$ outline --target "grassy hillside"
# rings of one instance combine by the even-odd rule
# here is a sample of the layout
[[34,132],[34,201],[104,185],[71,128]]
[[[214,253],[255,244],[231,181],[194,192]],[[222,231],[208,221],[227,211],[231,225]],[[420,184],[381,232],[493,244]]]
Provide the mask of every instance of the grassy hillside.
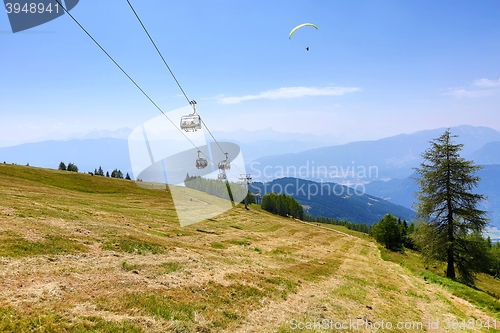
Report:
[[[295,332],[307,324],[338,325],[354,323],[345,332],[373,332],[377,326],[391,324],[394,328],[377,331],[403,332],[442,331],[448,321],[477,319],[477,323],[490,323],[499,318],[494,309],[482,308],[458,297],[444,287],[427,281],[400,265],[382,259],[379,249],[369,238],[337,227],[326,228],[268,214],[255,205],[248,211],[239,206],[213,219],[181,228],[168,191],[143,189],[129,181],[51,170],[0,164],[0,332]],[[491,332],[496,330],[470,327],[459,332],[478,331]],[[439,322],[438,330],[428,329],[429,323]],[[325,331],[318,326],[306,332]],[[406,327],[397,328],[398,322],[404,322]]]

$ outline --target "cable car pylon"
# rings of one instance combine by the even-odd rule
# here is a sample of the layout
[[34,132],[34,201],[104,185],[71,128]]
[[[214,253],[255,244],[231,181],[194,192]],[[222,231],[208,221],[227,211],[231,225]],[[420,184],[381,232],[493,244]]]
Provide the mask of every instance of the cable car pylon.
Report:
[[244,186],[245,190],[246,190],[244,203],[245,205],[245,209],[249,210],[248,207],[248,185],[251,185],[252,183],[252,179],[251,174],[240,174],[239,180],[238,183]]

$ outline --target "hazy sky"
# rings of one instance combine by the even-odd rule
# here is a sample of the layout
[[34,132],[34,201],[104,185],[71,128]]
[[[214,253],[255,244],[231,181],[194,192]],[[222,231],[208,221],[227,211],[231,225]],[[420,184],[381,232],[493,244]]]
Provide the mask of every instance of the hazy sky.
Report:
[[[211,130],[233,132],[240,129],[255,130],[270,128],[282,132],[327,134],[345,141],[372,139],[424,129],[465,124],[487,126],[500,130],[500,1],[411,1],[259,0],[255,1],[219,0],[145,1],[131,0],[189,98],[198,101],[198,110]],[[38,140],[52,133],[83,133],[95,129],[134,128],[160,114],[67,15],[25,32],[12,34],[7,16],[4,12],[0,18],[0,141],[22,142]],[[166,112],[185,106],[187,102],[144,33],[125,0],[82,0],[71,12],[157,103]],[[306,27],[298,30],[289,41],[288,34],[296,24],[312,22],[319,28]]]

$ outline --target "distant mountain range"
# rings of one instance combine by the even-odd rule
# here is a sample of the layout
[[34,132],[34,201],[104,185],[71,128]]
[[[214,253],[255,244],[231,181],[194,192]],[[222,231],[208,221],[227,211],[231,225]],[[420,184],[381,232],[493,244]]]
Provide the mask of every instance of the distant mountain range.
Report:
[[[403,134],[378,140],[354,142],[341,145],[317,147],[329,143],[331,138],[323,137],[315,141],[313,136],[303,135],[284,135],[280,140],[271,139],[273,134],[266,130],[253,138],[250,133],[241,133],[240,138],[247,140],[239,143],[247,166],[246,172],[252,174],[254,181],[267,181],[289,177],[348,185],[363,184],[367,193],[376,197],[385,198],[388,202],[406,207],[406,213],[401,212],[401,216],[409,216],[416,184],[409,177],[420,162],[420,154],[429,148],[429,141],[440,136],[446,128],[433,129],[409,134]],[[47,141],[0,148],[0,162],[22,164],[56,169],[61,161],[67,164],[71,162],[76,164],[81,172],[92,171],[100,166],[107,172],[117,168],[133,177],[126,137],[131,130],[125,128],[114,131],[95,131],[76,139],[65,141]],[[451,128],[452,133],[458,135],[456,142],[464,144],[463,157],[470,159],[486,167],[478,174],[483,180],[478,189],[479,193],[487,195],[489,199],[484,208],[488,210],[492,219],[492,224],[500,228],[500,143],[500,132],[486,127],[476,127],[464,125]],[[361,201],[359,206],[342,206],[347,200],[337,201],[334,210],[328,208],[331,203],[317,196],[318,203],[308,198],[300,197],[301,203],[311,206],[311,214],[345,218],[354,221],[371,221],[376,215],[370,215],[377,206],[372,206],[378,199],[374,198]],[[370,214],[364,216],[360,207],[370,208]]]
[[[373,141],[362,141],[339,145],[332,145],[333,138],[303,134],[279,133],[270,130],[239,133],[236,140],[229,138],[230,133],[216,133],[221,141],[230,141],[239,144],[247,167],[247,172],[253,174],[255,180],[265,181],[285,177],[294,177],[318,181],[353,182],[408,177],[412,172],[412,167],[418,166],[421,153],[429,147],[429,141],[443,133],[445,128],[422,131],[411,134],[403,134]],[[77,139],[63,140],[52,140],[0,148],[0,159],[11,163],[24,164],[28,163],[42,167],[53,167],[56,160],[78,160],[80,169],[91,171],[96,164],[113,165],[124,170],[130,170],[127,139],[131,129],[123,128],[113,131],[97,130],[82,135]],[[457,142],[464,143],[464,157],[475,160],[477,164],[500,164],[500,132],[487,127],[474,127],[465,125],[452,128],[453,133],[459,135]]]
[[281,142],[289,142],[293,141],[302,142],[322,142],[327,143],[324,145],[330,145],[349,142],[344,138],[333,135],[323,135],[314,133],[288,133],[275,131],[271,128],[251,131],[249,130],[240,130],[232,132],[217,131],[213,131],[214,136],[220,140],[238,141],[239,142],[250,143],[266,141]]
[[305,142],[294,140],[284,141],[265,140],[261,141],[257,141],[248,143],[233,141],[240,146],[246,165],[257,159],[265,156],[296,152],[322,147],[328,144],[324,142],[312,141],[305,141]]
[[132,177],[132,171],[127,140],[110,138],[102,138],[100,139],[72,140],[64,141],[46,141],[35,143],[28,143],[16,146],[0,148],[0,163],[13,163],[23,165],[29,164],[33,166],[57,169],[60,162],[76,164],[80,172],[94,171],[94,169],[101,166],[105,173],[107,171],[111,172],[114,168],[121,170],[125,174],[128,172]]
[[[318,148],[296,153],[292,153],[263,157],[257,159],[248,164],[247,172],[252,173],[257,180],[264,181],[282,177],[294,177],[318,181],[348,182],[367,182],[375,180],[407,177],[413,172],[412,168],[417,167],[421,161],[420,154],[430,147],[429,141],[440,136],[446,129],[440,128],[438,129],[421,131],[411,134],[403,134],[373,141],[361,141],[340,145]],[[464,125],[450,128],[452,133],[459,136],[455,141],[464,144],[462,156],[469,159],[473,159],[477,164],[486,164],[497,163],[500,159],[500,132],[490,128]]]
[[[71,162],[76,164],[81,171],[91,171],[100,166],[106,171],[116,168],[126,172],[131,172],[131,163],[129,158],[128,141],[120,138],[102,137],[106,132],[93,132],[85,135],[86,139],[75,139],[64,141],[56,141],[52,140],[34,143],[29,143],[8,147],[0,147],[0,164],[4,161],[24,165],[28,163],[34,166],[50,168],[56,168],[61,161],[67,163]],[[317,142],[279,141],[258,141],[250,143],[242,143],[236,142],[240,147],[245,161],[250,162],[260,157],[281,152],[291,152],[299,149],[303,150],[323,145]]]
[[320,183],[294,178],[283,178],[264,183],[258,182],[253,183],[250,188],[253,193],[258,192],[263,195],[269,192],[275,192],[279,194],[286,194],[294,198],[305,207],[305,212],[313,216],[321,216],[344,220],[357,223],[365,223],[369,225],[380,220],[385,214],[390,213],[397,217],[410,221],[414,216],[414,212],[409,209],[374,196],[368,195],[349,187],[333,183]]
[[488,165],[489,164],[500,164],[500,141],[494,141],[486,144],[482,147],[469,155],[468,158],[475,161],[477,165],[478,164]]
[[[394,179],[387,181],[375,181],[368,184],[364,185],[367,194],[382,198],[392,203],[411,209],[415,201],[414,193],[419,190],[417,184],[413,179],[417,174],[411,176],[403,179]],[[480,208],[484,210],[488,211],[492,226],[500,228],[500,164],[484,165],[483,169],[477,172],[477,176],[481,178],[481,180],[474,192],[487,196],[487,201],[481,204]]]

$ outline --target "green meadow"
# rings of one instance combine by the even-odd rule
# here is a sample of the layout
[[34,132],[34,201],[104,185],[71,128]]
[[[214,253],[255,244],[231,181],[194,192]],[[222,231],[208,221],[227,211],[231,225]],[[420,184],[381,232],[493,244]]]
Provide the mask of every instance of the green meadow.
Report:
[[[480,275],[476,289],[443,278],[441,267],[424,267],[417,253],[407,251],[403,254],[380,249],[369,236],[337,226],[319,226],[269,214],[253,204],[248,211],[239,205],[209,220],[183,227],[179,224],[169,188],[148,189],[137,186],[134,182],[85,174],[13,165],[0,164],[0,332],[311,332],[336,331],[355,332],[495,332],[496,321],[500,321],[500,281],[484,275]],[[345,323],[357,323],[346,328],[338,329]]]

